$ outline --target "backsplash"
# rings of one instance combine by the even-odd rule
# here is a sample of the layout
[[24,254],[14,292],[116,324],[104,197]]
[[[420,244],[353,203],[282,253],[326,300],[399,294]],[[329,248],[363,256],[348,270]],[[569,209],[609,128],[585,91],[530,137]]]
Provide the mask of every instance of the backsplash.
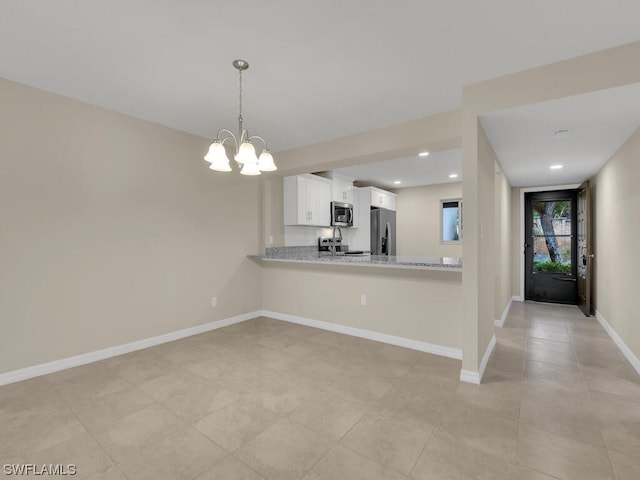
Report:
[[[267,247],[265,250],[265,257],[275,258],[309,256],[319,255],[317,243],[316,240],[316,245],[312,246],[296,246],[274,247]],[[348,250],[348,245],[344,244],[342,246],[343,250]],[[328,254],[328,252],[322,252],[322,254]]]
[[[318,237],[332,237],[332,227],[320,227],[298,226],[285,226],[285,246],[314,246],[317,251]],[[343,239],[343,243],[350,243],[349,241],[352,233],[350,228],[341,228]]]
[[296,246],[274,247],[266,247],[265,257],[277,257],[303,255],[309,255],[314,254],[318,252],[317,241],[316,239],[316,245],[312,246]]

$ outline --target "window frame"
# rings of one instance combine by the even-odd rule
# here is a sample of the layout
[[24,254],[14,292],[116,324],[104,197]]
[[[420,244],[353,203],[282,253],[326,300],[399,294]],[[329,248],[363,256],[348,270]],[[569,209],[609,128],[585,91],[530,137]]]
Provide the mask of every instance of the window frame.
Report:
[[[452,198],[450,199],[441,199],[439,203],[439,234],[440,244],[449,245],[459,245],[463,243],[463,198]],[[453,202],[458,202],[459,240],[444,240],[443,236],[444,234],[443,230],[444,224],[444,203],[450,203]]]

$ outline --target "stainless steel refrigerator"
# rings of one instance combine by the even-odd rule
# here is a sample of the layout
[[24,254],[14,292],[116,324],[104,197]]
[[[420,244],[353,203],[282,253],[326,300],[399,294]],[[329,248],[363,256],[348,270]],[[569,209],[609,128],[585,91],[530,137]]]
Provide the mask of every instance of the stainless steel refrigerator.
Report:
[[371,226],[371,255],[387,255],[396,256],[396,212],[386,209],[378,208],[371,210],[370,214]]

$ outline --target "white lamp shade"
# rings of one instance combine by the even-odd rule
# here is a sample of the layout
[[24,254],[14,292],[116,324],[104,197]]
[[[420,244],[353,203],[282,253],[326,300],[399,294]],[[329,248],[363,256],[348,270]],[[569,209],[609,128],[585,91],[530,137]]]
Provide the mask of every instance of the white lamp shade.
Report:
[[250,142],[243,142],[240,146],[238,153],[235,156],[235,160],[239,163],[244,164],[248,164],[257,165],[258,159],[256,155],[255,148]]
[[258,166],[259,170],[264,171],[274,171],[278,169],[274,162],[273,157],[268,150],[264,150],[261,154],[258,161]]
[[229,164],[229,160],[226,158],[222,160],[217,160],[211,163],[212,164],[208,167],[212,170],[224,172],[228,172],[232,171],[232,170]]
[[210,163],[214,163],[215,161],[220,159],[227,158],[225,149],[223,145],[218,141],[216,141],[211,144],[207,153],[204,158],[204,159]]
[[226,154],[226,151],[222,143],[216,141],[211,144],[207,153],[204,158],[207,161],[211,163],[209,168],[216,171],[228,172],[232,170],[231,169],[229,164],[229,160]]
[[261,173],[260,169],[258,167],[257,163],[245,163],[243,166],[242,170],[239,172],[243,175],[260,175]]

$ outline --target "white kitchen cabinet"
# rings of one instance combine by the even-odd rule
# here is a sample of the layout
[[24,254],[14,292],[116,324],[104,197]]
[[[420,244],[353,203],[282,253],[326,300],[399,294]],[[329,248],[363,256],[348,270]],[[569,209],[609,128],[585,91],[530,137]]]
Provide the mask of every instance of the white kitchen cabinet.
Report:
[[370,191],[371,207],[377,207],[395,211],[396,209],[396,194],[383,190],[373,187],[366,187]]
[[309,174],[304,175],[290,176],[284,178],[284,220],[286,225],[330,226],[331,180]]
[[349,229],[349,248],[353,250],[360,250],[369,251],[371,247],[370,244],[370,221],[371,199],[371,191],[367,188],[360,188],[354,187],[354,228]]
[[[360,225],[360,214],[361,204],[359,192],[359,188],[352,186],[351,190],[352,198],[353,209],[353,223],[352,227],[357,229]],[[370,208],[367,204],[367,212]]]
[[323,181],[319,181],[316,183],[317,193],[316,214],[311,216],[313,221],[317,220],[317,225],[322,226],[330,226],[331,222],[331,184]]
[[330,178],[332,178],[331,191],[332,201],[354,204],[354,195],[353,178],[352,178],[333,172]]

